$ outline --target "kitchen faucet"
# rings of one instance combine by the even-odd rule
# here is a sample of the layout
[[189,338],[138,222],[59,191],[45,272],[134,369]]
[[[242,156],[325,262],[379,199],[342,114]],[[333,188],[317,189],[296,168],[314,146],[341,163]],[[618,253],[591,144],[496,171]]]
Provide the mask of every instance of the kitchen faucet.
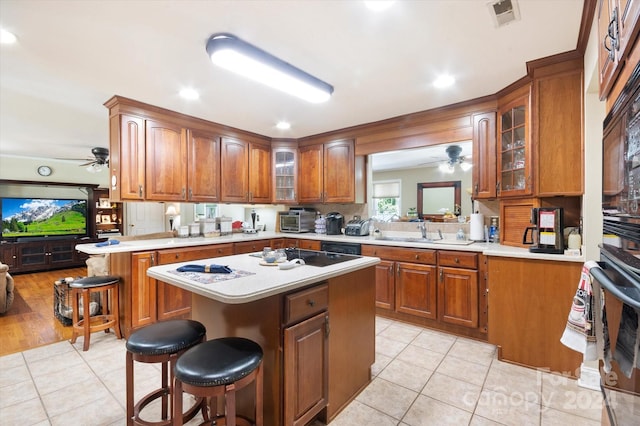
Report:
[[427,228],[425,224],[425,222],[420,222],[417,227],[419,230],[420,228],[421,234],[423,239],[428,239],[428,235]]

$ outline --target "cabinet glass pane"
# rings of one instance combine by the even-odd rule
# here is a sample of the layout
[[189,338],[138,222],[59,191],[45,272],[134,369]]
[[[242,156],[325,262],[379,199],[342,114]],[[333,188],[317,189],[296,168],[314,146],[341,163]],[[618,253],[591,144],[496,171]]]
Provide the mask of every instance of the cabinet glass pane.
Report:
[[520,126],[522,127],[518,127],[514,128],[514,147],[520,147],[524,146],[525,142],[525,126]]
[[516,189],[520,190],[525,188],[526,182],[523,169],[520,169],[513,172],[513,185],[514,189]]
[[513,173],[510,171],[503,171],[501,175],[501,189],[504,191],[508,191],[513,189]]
[[511,149],[513,145],[513,137],[511,131],[507,131],[509,132],[502,133],[502,143],[501,150],[504,151]]
[[524,126],[525,122],[525,106],[519,106],[513,109],[513,125],[514,127],[519,126]]
[[511,111],[508,111],[502,115],[502,129],[509,129],[512,127],[512,123],[513,123]]
[[502,170],[509,170],[513,168],[513,164],[512,151],[506,151],[502,153],[501,165],[502,163]]
[[22,256],[31,255],[43,255],[45,254],[45,250],[44,245],[40,246],[36,246],[24,247],[20,248],[20,252]]

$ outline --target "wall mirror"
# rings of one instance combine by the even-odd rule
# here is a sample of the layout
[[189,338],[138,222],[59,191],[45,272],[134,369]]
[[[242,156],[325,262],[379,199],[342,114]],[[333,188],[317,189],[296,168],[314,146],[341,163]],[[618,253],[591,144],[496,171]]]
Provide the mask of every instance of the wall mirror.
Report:
[[[417,211],[421,208],[425,214],[441,214],[438,210],[444,207],[441,203],[431,206],[424,206],[418,199],[417,185],[456,181],[460,182],[459,190],[460,196],[457,203],[461,208],[461,215],[467,216],[472,213],[471,193],[472,183],[472,169],[463,170],[459,162],[443,171],[440,167],[450,159],[446,151],[449,146],[455,145],[461,148],[460,156],[466,164],[471,165],[472,141],[465,141],[424,147],[384,152],[369,155],[370,174],[370,182],[388,182],[393,181],[400,182],[400,195],[399,199],[400,211],[399,217],[407,214],[409,210]],[[371,217],[376,216],[372,190],[368,192],[368,202]],[[453,212],[455,202],[454,197],[454,189],[445,187],[444,191],[450,191],[452,203],[449,209]],[[423,197],[423,202],[427,202],[433,196]],[[435,193],[438,189],[423,189]]]
[[417,211],[420,219],[436,220],[441,219],[446,212],[456,213],[460,213],[461,197],[461,181],[456,181],[430,182],[417,183]]

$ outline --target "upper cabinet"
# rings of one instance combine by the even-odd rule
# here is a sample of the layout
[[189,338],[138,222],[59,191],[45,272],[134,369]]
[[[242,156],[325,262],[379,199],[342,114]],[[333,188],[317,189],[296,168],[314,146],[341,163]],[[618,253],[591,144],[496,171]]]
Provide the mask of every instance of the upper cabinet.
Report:
[[187,130],[187,148],[188,152],[187,175],[187,200],[191,202],[205,202],[214,203],[220,201],[220,136],[214,133],[200,130]]
[[273,190],[272,199],[275,204],[288,204],[297,202],[298,172],[298,152],[297,145],[289,144],[282,146],[275,144],[272,147],[273,178],[272,185]]
[[269,146],[223,136],[221,143],[221,201],[230,202],[271,203],[271,151]]
[[473,117],[473,153],[472,157],[473,165],[472,171],[473,191],[472,195],[474,199],[490,199],[496,197],[496,112],[487,112],[489,113],[475,114]]
[[181,126],[168,121],[146,120],[146,178],[147,186],[145,196],[146,200],[163,201],[181,201],[186,200],[187,161],[187,153],[185,132]]
[[621,70],[640,29],[638,25],[640,13],[640,0],[600,0],[596,11],[598,23],[598,34],[600,42],[598,52],[600,95],[601,100],[607,98],[617,77]]
[[354,140],[341,140],[332,142],[299,147],[299,167],[301,179],[299,183],[299,193],[298,202],[303,203],[343,203],[354,202],[356,197]]
[[529,86],[525,86],[526,91],[522,94],[523,90],[517,91],[515,99],[509,100],[509,98],[499,104],[498,137],[498,195],[503,197],[528,195],[532,193],[532,166],[529,116],[530,110],[530,97],[528,91]]
[[125,114],[117,114],[110,117],[110,169],[111,173],[110,180],[110,198],[117,200],[143,200],[145,188],[145,124],[143,118]]

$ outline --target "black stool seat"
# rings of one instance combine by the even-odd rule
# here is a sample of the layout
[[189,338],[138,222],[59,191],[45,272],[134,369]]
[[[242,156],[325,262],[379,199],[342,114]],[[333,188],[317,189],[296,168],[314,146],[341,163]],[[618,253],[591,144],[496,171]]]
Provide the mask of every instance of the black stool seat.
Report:
[[218,386],[234,383],[253,372],[261,363],[263,356],[262,348],[256,343],[248,339],[235,337],[226,337],[207,341],[188,350],[176,361],[174,376],[182,382],[195,386],[203,387]]
[[132,333],[127,341],[126,346],[127,351],[140,355],[160,355],[177,353],[194,345],[202,341],[206,333],[205,327],[199,322],[191,320],[172,320],[163,322],[154,323]]
[[70,288],[94,288],[117,283],[119,280],[119,276],[92,276],[78,279],[69,283]]

